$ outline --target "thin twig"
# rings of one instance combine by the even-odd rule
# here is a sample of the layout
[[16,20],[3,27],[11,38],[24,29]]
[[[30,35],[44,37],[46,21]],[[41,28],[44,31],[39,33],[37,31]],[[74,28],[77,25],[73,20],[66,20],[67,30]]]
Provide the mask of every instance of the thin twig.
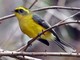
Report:
[[23,56],[18,57],[20,56],[12,56],[10,55],[9,57],[21,60],[30,60],[25,58],[21,57]]
[[38,0],[35,0],[31,6],[28,8],[31,9]]
[[[0,57],[5,56],[12,57],[10,58],[15,58],[21,60],[43,60],[41,59],[28,56],[20,55],[22,56],[17,55],[13,55],[17,52],[15,51],[7,51],[6,49],[6,51],[0,48]],[[5,54],[10,54],[8,55]]]
[[46,10],[51,9],[61,9],[72,10],[80,10],[80,8],[74,7],[68,7],[64,6],[66,7],[62,6],[48,6],[46,7],[40,8],[32,10],[34,12]]
[[11,14],[0,18],[0,21],[2,21],[9,18],[15,17],[15,14]]
[[61,23],[64,22],[69,19],[80,13],[80,11],[76,13],[63,20],[62,20],[59,22],[55,24],[57,25]]
[[[69,7],[57,6],[47,6],[49,7],[45,7],[37,9],[32,10],[32,12],[42,11],[42,10],[55,9],[61,9],[74,10],[80,10],[80,8],[74,7]],[[0,18],[0,21],[10,18],[15,16],[15,14],[11,14]]]
[[32,57],[25,55],[27,56],[21,55],[16,55],[18,54],[14,55],[16,53],[11,52],[13,53],[10,55],[5,55],[5,53],[3,53],[4,55],[2,56],[8,56],[12,58],[15,58],[21,60],[43,60],[41,59]]
[[61,52],[9,52],[3,51],[5,52],[0,52],[0,56],[62,56],[75,57],[80,57],[80,53],[73,53]]
[[80,24],[80,22],[75,22],[77,21],[73,22],[66,22],[58,24],[56,24],[49,28],[44,31],[38,35],[34,38],[29,41],[27,45],[25,45],[16,51],[26,51],[31,44],[36,40],[37,40],[37,38],[41,36],[43,34],[51,29],[56,28],[54,27],[58,27],[64,25],[73,23],[77,23]]
[[10,57],[19,59],[20,60],[42,60],[42,59],[31,57],[26,55],[26,56],[23,55],[19,56],[15,55],[14,57],[14,55],[10,55]]

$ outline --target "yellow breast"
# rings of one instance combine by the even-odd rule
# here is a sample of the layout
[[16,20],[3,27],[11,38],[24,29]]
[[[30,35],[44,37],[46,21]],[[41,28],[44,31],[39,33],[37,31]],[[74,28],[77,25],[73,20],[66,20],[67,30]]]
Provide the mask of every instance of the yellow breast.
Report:
[[[44,28],[35,22],[33,21],[35,20],[29,19],[30,20],[25,19],[19,22],[19,24],[21,29],[23,33],[27,35],[31,38],[34,38],[35,37],[40,33],[46,29]],[[52,39],[53,38],[51,33],[49,32],[44,33],[46,34],[41,35],[41,38],[48,39]]]

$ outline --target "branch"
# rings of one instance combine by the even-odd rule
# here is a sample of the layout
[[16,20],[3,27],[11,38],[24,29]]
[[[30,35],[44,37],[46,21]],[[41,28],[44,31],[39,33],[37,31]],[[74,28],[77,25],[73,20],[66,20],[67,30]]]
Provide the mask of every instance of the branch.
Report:
[[62,26],[63,25],[75,23],[80,24],[80,22],[75,22],[77,21],[73,22],[66,22],[58,24],[56,24],[45,30],[34,38],[27,42],[29,43],[26,45],[25,45],[16,51],[26,51],[31,44],[36,40],[37,40],[37,38],[41,36],[43,34],[51,29],[55,28],[56,27]]
[[31,9],[38,0],[35,0],[31,6],[28,8]]
[[74,7],[70,7],[58,6],[49,6],[45,7],[37,9],[31,10],[34,12],[46,10],[51,9],[62,9],[73,10],[80,10],[80,8]]
[[0,52],[0,56],[62,56],[75,57],[80,57],[80,53],[72,53],[60,52],[9,52],[3,51],[5,52]]
[[[45,7],[37,9],[32,10],[32,12],[42,11],[42,10],[55,9],[61,9],[74,10],[80,10],[80,8],[74,7],[70,7],[58,6],[47,6],[49,7]],[[15,14],[11,14],[0,18],[0,21],[10,18],[15,16]]]
[[[22,55],[20,56],[16,54],[15,56],[14,54],[19,52],[14,51],[4,51],[4,50],[0,48],[0,57],[5,56],[12,57],[10,58],[15,58],[21,60],[43,60],[41,59],[40,59],[28,56],[24,56]],[[8,54],[10,55],[7,55]]]
[[11,53],[10,57],[19,59],[20,60],[43,60],[41,59],[28,56],[24,56],[24,55],[19,56],[16,54],[17,55],[12,55]]
[[[76,13],[63,20],[61,20],[61,21],[56,24],[58,24],[62,23],[71,18],[75,16],[80,13],[80,11]],[[77,20],[76,20],[77,22],[79,21]]]
[[2,21],[9,18],[15,17],[15,14],[11,14],[0,18],[0,21]]

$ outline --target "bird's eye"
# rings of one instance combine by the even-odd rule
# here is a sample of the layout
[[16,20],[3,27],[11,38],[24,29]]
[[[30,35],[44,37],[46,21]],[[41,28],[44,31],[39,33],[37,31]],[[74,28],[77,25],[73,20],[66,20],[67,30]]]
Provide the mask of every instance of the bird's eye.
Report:
[[20,13],[24,13],[24,10],[20,9],[19,12]]

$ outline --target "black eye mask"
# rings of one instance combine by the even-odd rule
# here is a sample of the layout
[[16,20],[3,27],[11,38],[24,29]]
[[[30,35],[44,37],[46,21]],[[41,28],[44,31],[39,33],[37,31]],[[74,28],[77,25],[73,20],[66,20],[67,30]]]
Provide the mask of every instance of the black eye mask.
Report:
[[20,10],[16,10],[14,11],[20,14],[24,15],[29,14],[22,9],[18,9]]
[[19,10],[15,10],[15,12],[20,13],[24,13],[25,11],[21,9]]

